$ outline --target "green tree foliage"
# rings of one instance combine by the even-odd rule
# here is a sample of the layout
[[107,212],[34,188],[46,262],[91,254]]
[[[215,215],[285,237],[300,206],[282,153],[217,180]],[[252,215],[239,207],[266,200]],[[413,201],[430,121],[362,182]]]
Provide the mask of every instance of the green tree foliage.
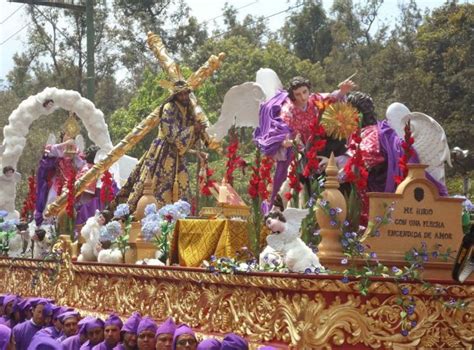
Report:
[[293,12],[289,17],[282,28],[281,33],[285,46],[289,48],[300,58],[309,60],[313,62],[322,62],[329,54],[332,48],[333,42],[331,31],[331,22],[327,16],[322,6],[321,1],[312,0],[305,1],[301,10],[297,12]]

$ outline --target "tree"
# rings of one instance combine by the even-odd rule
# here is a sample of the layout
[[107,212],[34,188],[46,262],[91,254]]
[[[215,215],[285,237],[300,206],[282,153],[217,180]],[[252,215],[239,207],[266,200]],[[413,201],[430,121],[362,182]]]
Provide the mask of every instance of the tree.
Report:
[[300,11],[294,12],[289,16],[281,30],[281,34],[284,45],[292,50],[296,56],[302,59],[307,59],[313,62],[322,62],[329,54],[332,48],[333,40],[331,32],[331,23],[322,6],[321,1],[310,0],[304,2],[303,6]]

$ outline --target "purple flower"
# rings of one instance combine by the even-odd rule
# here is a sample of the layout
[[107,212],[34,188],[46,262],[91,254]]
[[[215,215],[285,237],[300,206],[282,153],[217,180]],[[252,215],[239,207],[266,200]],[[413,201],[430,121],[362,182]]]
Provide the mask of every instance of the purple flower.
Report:
[[341,242],[342,245],[345,249],[349,244],[349,243],[346,239],[342,239]]
[[320,201],[320,205],[323,207],[324,207],[328,204],[327,200],[323,199]]
[[342,209],[338,207],[335,208],[336,212],[337,213],[339,214],[342,213]]
[[437,258],[439,254],[437,251],[433,251],[432,253],[432,257],[435,258]]
[[408,288],[404,287],[401,289],[401,291],[403,295],[408,295],[409,291]]
[[347,258],[343,258],[342,260],[341,258],[341,263],[342,265],[346,265],[348,263],[348,259]]
[[394,266],[393,265],[392,270],[395,274],[396,273],[400,272],[400,269],[398,267]]
[[376,259],[377,258],[377,254],[375,252],[371,252],[370,255],[371,259]]
[[363,245],[359,244],[358,243],[357,248],[358,252],[360,253],[364,252],[365,249]]
[[346,276],[345,276],[340,280],[344,283],[348,283],[349,281],[348,277]]
[[316,267],[314,271],[315,274],[319,274],[321,270],[319,267]]
[[304,272],[304,274],[308,274],[312,273],[312,272],[311,268],[306,268]]
[[417,325],[417,321],[416,320],[412,320],[411,322],[411,326],[414,327]]
[[350,222],[347,220],[346,219],[343,223],[344,226],[346,227],[350,225]]
[[335,216],[336,214],[336,209],[332,208],[329,210],[329,215],[331,216]]
[[415,307],[414,305],[409,305],[406,311],[408,315],[412,315],[414,313]]
[[331,220],[330,223],[331,226],[336,226],[337,224],[338,223],[334,220]]
[[351,238],[352,237],[352,233],[350,232],[345,232],[344,235],[346,238]]
[[213,262],[217,260],[215,255],[211,255],[210,257],[210,261]]
[[401,331],[401,334],[404,336],[408,336],[408,332],[409,334],[408,330],[404,329]]
[[382,221],[382,217],[378,216],[375,217],[375,222],[377,223],[381,223]]

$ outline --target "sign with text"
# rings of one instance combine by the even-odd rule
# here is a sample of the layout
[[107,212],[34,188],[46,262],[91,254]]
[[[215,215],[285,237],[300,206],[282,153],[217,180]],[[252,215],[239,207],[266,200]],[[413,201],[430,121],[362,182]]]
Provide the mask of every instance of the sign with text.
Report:
[[369,193],[369,220],[375,222],[377,218],[383,216],[387,205],[394,203],[394,209],[391,223],[382,226],[380,230],[380,237],[369,237],[366,241],[381,259],[394,259],[401,260],[409,249],[421,247],[422,242],[426,242],[429,251],[437,244],[441,245],[441,252],[449,248],[457,250],[463,238],[461,219],[462,211],[462,199],[445,197],[439,197],[437,187],[426,179],[424,173],[426,166],[418,164],[409,164],[409,173],[407,177],[398,187],[396,193]]

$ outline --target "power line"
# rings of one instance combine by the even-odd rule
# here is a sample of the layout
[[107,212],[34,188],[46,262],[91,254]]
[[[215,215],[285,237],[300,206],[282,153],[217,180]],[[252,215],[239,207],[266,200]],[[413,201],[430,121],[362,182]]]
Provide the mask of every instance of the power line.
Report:
[[14,12],[9,15],[1,22],[0,23],[1,24],[3,24],[17,12],[26,4],[24,4],[22,5],[15,10]]
[[7,39],[0,43],[0,46],[4,45],[7,42],[17,34],[27,27],[29,24],[30,23],[26,23],[23,27],[13,34],[7,38]]
[[[288,12],[301,6],[304,5],[304,2],[299,3],[301,4],[297,4],[293,6],[291,6],[284,10],[268,15],[262,18],[264,20],[286,12]],[[230,32],[232,32],[232,29],[225,32],[221,33],[220,33],[211,37],[210,39],[214,39],[224,35]]]
[[[258,0],[256,0],[252,2],[235,9],[237,11],[241,10],[242,9],[250,6],[256,3],[258,3]],[[224,14],[222,14],[220,15],[210,19],[206,20],[200,24],[205,24],[210,22],[216,19],[224,16]]]

